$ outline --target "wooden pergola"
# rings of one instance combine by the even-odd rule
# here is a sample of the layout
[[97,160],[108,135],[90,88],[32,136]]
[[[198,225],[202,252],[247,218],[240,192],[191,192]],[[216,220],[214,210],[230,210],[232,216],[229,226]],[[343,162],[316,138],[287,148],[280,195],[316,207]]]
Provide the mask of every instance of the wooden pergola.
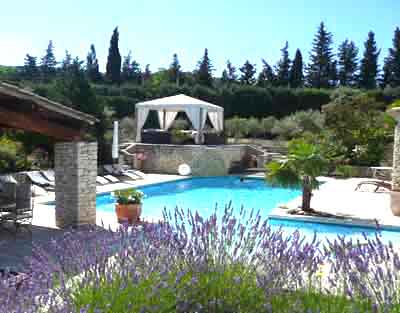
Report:
[[21,88],[0,81],[0,128],[11,128],[34,132],[46,135],[57,140],[68,141],[74,141],[82,139],[83,132],[87,125],[92,125],[98,121],[92,116],[70,108]]
[[95,117],[78,111],[13,85],[0,82],[0,128],[9,128],[38,133],[51,137],[55,140],[55,180],[56,186],[55,190],[56,208],[55,215],[57,227],[67,227],[81,224],[96,223],[96,186],[97,164],[97,142],[84,142],[84,133],[88,126],[93,125],[98,121]]

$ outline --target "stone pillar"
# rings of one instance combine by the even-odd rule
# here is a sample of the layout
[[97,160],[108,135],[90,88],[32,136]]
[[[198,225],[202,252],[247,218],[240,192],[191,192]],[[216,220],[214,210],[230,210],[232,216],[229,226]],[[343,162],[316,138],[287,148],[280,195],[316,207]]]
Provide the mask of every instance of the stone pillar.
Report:
[[65,228],[71,226],[76,226],[84,224],[96,224],[96,187],[97,165],[97,142],[92,143],[82,142],[64,142],[55,144],[55,178],[56,188],[55,192],[56,200],[56,225],[61,228]]
[[396,119],[396,125],[394,135],[393,159],[392,184],[392,189],[395,191],[400,191],[400,108],[393,108],[391,109],[386,112]]

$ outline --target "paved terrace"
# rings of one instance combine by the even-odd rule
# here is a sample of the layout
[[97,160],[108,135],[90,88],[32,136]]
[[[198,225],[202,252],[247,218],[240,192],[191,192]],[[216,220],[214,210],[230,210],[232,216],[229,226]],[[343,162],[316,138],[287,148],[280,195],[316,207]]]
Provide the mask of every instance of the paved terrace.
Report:
[[390,207],[390,192],[381,187],[377,192],[374,192],[375,186],[371,185],[363,185],[357,192],[355,189],[359,183],[370,179],[359,178],[341,179],[327,178],[323,177],[319,180],[324,182],[319,189],[314,191],[311,203],[311,207],[316,210],[325,213],[336,215],[338,218],[323,218],[288,214],[288,210],[298,208],[301,204],[301,197],[295,199],[274,210],[270,216],[280,218],[292,220],[302,220],[329,223],[334,223],[364,226],[374,226],[378,223],[388,229],[400,230],[400,217],[393,216]]
[[[48,195],[34,198],[34,211],[32,225],[32,233],[23,228],[16,234],[2,228],[0,228],[0,269],[8,268],[19,270],[23,264],[24,258],[32,255],[32,246],[37,245],[44,244],[52,239],[62,235],[64,231],[56,227],[55,214],[55,210],[54,206],[45,205],[47,202],[54,201],[54,193],[49,193]],[[146,174],[146,178],[134,181],[129,181],[101,186],[97,186],[97,193],[102,193],[129,188],[158,183],[183,179],[186,177],[174,175]],[[118,226],[117,219],[115,213],[111,213],[97,212],[97,224],[106,228],[110,227],[115,230]],[[152,219],[144,214],[145,221],[152,221]]]

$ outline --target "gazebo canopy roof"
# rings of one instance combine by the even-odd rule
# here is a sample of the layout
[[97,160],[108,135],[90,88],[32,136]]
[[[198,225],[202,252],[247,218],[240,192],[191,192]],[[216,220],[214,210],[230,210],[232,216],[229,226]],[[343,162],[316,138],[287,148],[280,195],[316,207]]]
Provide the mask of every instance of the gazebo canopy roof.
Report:
[[155,110],[178,111],[183,111],[188,108],[193,107],[205,109],[209,112],[223,112],[223,108],[205,101],[194,98],[183,94],[179,94],[174,96],[166,97],[148,101],[142,102],[136,104],[136,108],[146,108],[150,110]]

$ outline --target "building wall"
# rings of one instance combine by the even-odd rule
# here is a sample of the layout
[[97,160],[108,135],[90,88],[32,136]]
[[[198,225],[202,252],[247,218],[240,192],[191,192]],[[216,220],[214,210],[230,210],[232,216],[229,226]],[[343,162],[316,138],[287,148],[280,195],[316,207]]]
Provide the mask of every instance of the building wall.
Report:
[[[178,174],[178,169],[179,165],[185,163],[191,167],[193,176],[218,176],[228,174],[233,162],[240,162],[248,153],[248,146],[244,145],[224,145],[216,146],[194,145],[168,145],[146,144],[137,144],[129,153],[134,153],[141,150],[145,152],[146,157],[141,166],[134,163],[135,167],[141,167],[144,171],[169,174]],[[127,157],[126,161],[132,164],[132,157]]]

